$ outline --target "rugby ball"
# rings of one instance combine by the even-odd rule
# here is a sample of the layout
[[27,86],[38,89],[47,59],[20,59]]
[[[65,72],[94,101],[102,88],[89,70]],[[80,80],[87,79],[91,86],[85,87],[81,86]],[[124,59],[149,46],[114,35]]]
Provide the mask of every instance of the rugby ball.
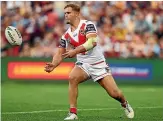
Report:
[[22,43],[22,38],[21,34],[18,30],[18,29],[12,26],[8,26],[5,30],[5,35],[8,41],[11,45],[21,45]]

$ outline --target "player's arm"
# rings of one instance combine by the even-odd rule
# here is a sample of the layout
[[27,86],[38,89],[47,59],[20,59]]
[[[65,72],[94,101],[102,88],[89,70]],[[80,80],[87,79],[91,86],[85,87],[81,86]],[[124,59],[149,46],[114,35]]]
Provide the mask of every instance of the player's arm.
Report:
[[62,62],[63,58],[62,54],[65,53],[66,49],[66,41],[62,39],[61,39],[59,47],[57,50],[58,51],[54,54],[53,59],[51,63],[46,63],[45,70],[45,71],[50,73],[51,72]]
[[96,44],[97,40],[97,35],[95,34],[91,34],[90,36],[89,34],[87,41],[83,44],[79,46],[73,50],[71,50],[67,52],[62,55],[64,59],[65,58],[69,58],[67,57],[71,58],[75,56],[76,54],[80,53],[85,52],[95,47],[97,43]]
[[56,67],[61,63],[63,59],[62,54],[65,53],[65,48],[58,48],[56,53],[54,54],[53,58],[52,63],[54,66],[55,67]]
[[90,50],[96,46],[97,42],[97,35],[95,34],[89,34],[87,37],[87,41],[83,44],[82,45],[77,47],[74,51],[76,51],[76,54],[88,51],[89,50]]
[[89,50],[90,50],[96,46],[97,42],[97,30],[95,25],[93,25],[95,24],[90,21],[87,21],[87,26],[86,24],[85,32],[87,40],[85,43],[75,49],[75,50],[77,54],[80,53],[85,52]]

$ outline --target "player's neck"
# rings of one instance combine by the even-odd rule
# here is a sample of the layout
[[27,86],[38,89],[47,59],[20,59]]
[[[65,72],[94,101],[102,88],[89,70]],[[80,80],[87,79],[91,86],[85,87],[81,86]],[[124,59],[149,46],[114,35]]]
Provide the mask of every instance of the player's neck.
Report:
[[80,19],[76,19],[71,25],[71,30],[72,32],[76,30],[77,29],[80,22]]

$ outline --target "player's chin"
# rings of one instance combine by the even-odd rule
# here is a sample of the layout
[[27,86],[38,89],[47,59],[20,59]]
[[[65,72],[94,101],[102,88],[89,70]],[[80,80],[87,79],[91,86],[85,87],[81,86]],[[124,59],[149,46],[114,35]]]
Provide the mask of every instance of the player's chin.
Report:
[[66,21],[66,24],[70,24],[70,21]]

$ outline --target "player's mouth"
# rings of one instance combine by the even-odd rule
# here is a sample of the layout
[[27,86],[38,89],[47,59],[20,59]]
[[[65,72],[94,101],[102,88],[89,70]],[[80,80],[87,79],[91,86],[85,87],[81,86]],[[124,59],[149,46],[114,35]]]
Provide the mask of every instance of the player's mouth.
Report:
[[70,24],[70,20],[66,19],[66,24]]

